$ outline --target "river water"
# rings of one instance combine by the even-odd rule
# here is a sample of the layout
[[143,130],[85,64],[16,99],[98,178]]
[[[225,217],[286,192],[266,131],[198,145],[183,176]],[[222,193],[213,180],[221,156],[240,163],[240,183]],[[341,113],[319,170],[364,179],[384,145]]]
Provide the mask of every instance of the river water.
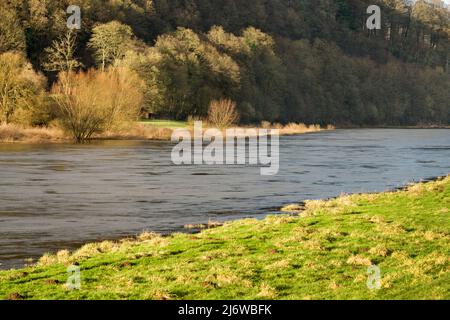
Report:
[[183,225],[190,223],[204,223],[211,219],[220,221],[248,217],[263,217],[283,205],[309,199],[329,198],[344,193],[381,191],[402,186],[409,182],[450,174],[450,130],[380,129],[362,129],[358,130],[340,130],[280,138],[280,170],[277,176],[261,176],[259,167],[250,166],[173,166],[170,157],[173,145],[167,142],[110,141],[83,145],[40,145],[0,144],[0,268],[18,267],[24,264],[24,259],[60,249],[75,249],[85,242],[129,236],[147,230],[165,233],[182,230]]

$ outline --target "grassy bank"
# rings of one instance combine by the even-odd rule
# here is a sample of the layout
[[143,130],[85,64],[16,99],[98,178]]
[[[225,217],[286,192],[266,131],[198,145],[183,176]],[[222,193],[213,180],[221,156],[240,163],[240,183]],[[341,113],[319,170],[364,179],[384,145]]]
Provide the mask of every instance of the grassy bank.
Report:
[[[93,140],[156,140],[169,141],[174,130],[179,129],[185,129],[192,130],[193,125],[187,122],[180,121],[158,120],[150,120],[146,121],[141,121],[125,126],[122,129],[94,135]],[[47,127],[27,127],[11,124],[0,124],[0,143],[68,143],[73,142],[72,138],[62,130],[56,127],[49,128]],[[283,126],[278,124],[264,126],[265,130],[271,128],[279,129],[280,135],[292,135],[316,132],[327,130],[333,130],[335,127],[329,126],[322,128],[318,125],[290,124]]]
[[163,120],[162,120],[142,120],[138,123],[141,124],[153,127],[162,128],[176,129],[183,128],[188,128],[190,124],[186,121]]
[[70,140],[61,129],[56,128],[52,128],[28,127],[24,127],[19,125],[9,124],[0,124],[0,143],[19,143],[17,142],[26,143],[48,143],[69,142]]
[[[135,239],[86,245],[74,253],[62,251],[55,255],[47,255],[41,258],[38,265],[24,270],[0,271],[0,298],[13,299],[248,299],[450,299],[450,177],[439,181],[414,185],[403,191],[374,194],[344,196],[328,201],[308,201],[305,206],[288,206],[285,211],[293,211],[294,215],[271,216],[261,221],[250,219],[227,223],[222,227],[206,230],[196,235],[176,234],[166,238],[147,232]],[[68,290],[65,284],[67,277],[66,267],[76,263],[81,269],[81,290]],[[374,263],[381,269],[381,290],[367,289],[367,269]]]
[[[57,127],[28,127],[12,124],[0,124],[0,143],[24,143],[37,144],[60,143],[69,143],[74,142],[74,139],[67,133]],[[161,125],[159,126],[148,125],[141,123],[136,123],[127,127],[111,132],[105,132],[101,134],[94,135],[93,140],[170,140],[174,128],[165,127]]]
[[[95,137],[97,139],[130,140],[130,139],[139,140],[161,140],[170,141],[173,131],[177,129],[188,129],[193,136],[193,122],[164,120],[144,120],[136,123],[131,127],[120,131],[104,133]],[[331,125],[324,127],[317,125],[309,125],[292,123],[285,125],[263,122],[261,125],[255,127],[266,129],[278,129],[280,136],[295,135],[325,131],[326,130],[334,130],[335,128]],[[203,128],[204,131],[211,127],[205,121]],[[249,126],[247,127],[236,127],[242,129],[256,128]]]

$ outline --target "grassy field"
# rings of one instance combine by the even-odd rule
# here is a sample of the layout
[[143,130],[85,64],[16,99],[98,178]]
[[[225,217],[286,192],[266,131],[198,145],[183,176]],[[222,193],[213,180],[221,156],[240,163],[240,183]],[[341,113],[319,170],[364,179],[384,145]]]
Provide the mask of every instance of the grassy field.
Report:
[[179,129],[180,128],[187,128],[189,127],[188,122],[183,121],[163,120],[142,120],[138,123],[151,126],[159,128]]
[[[308,201],[305,206],[289,206],[284,209],[293,213],[280,216],[272,216],[260,221],[252,219],[230,222],[221,227],[205,230],[197,235],[179,234],[167,237],[146,233],[135,239],[86,245],[74,253],[63,251],[42,257],[38,265],[26,269],[0,272],[0,298],[11,299],[310,299],[450,299],[450,177],[434,182],[414,185],[403,191],[374,194],[344,196],[327,201]],[[81,270],[81,289],[69,290],[65,284],[68,276],[66,267],[74,262]],[[373,264],[381,269],[380,290],[368,290],[368,269]]]

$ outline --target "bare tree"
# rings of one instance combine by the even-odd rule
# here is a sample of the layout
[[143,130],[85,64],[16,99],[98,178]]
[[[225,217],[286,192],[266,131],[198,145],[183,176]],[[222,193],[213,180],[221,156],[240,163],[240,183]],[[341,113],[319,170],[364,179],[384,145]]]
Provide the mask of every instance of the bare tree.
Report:
[[80,143],[91,139],[94,134],[99,133],[112,129],[114,126],[123,122],[136,119],[139,113],[143,97],[141,80],[131,72],[116,69],[103,72],[92,70],[85,73],[61,73],[59,81],[52,89],[53,97],[59,112],[59,117],[62,127],[71,134],[76,141]]
[[43,65],[46,71],[69,72],[74,71],[83,65],[74,57],[76,46],[76,34],[72,29],[63,36],[57,40],[54,40],[51,47],[45,49],[47,56],[47,61]]
[[229,99],[224,99],[220,100],[213,100],[210,104],[208,115],[208,121],[212,124],[221,129],[226,128],[236,123],[239,119],[239,115],[236,109],[236,103]]

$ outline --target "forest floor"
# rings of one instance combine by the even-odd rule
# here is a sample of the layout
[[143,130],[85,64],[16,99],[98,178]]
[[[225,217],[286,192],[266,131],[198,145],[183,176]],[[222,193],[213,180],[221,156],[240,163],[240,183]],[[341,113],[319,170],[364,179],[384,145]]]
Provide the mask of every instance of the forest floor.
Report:
[[[284,208],[286,214],[267,217],[263,220],[247,219],[226,223],[221,226],[205,230],[197,234],[175,234],[165,237],[150,233],[144,233],[136,238],[119,241],[87,244],[75,252],[61,251],[54,255],[44,255],[36,265],[19,270],[0,271],[0,299],[450,299],[450,177],[431,182],[411,185],[404,189],[376,194],[343,195],[335,199],[310,201]],[[73,264],[80,270],[80,287],[76,290],[69,289],[74,277],[66,269]]]

